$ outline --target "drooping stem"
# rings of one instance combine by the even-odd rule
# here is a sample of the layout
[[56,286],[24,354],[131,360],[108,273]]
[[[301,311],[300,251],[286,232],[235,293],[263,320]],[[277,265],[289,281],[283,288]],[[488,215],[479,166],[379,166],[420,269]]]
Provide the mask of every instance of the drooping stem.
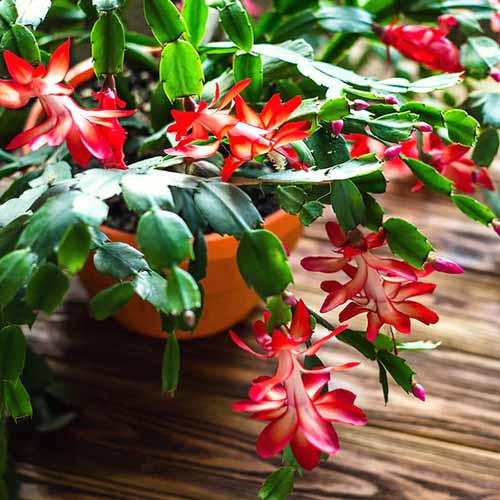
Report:
[[[358,332],[348,329],[336,336],[338,340],[354,348],[364,356],[371,360],[376,360],[376,350],[372,343],[367,340],[364,336]],[[308,311],[315,319],[318,324],[331,331],[335,330],[337,328],[318,313],[308,307]]]

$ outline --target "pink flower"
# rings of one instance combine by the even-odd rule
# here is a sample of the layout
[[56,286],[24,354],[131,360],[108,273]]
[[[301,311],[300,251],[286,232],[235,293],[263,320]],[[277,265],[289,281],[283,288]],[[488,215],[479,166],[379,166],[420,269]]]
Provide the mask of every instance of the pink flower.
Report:
[[253,383],[249,393],[249,399],[233,404],[233,410],[253,413],[252,418],[270,422],[261,433],[257,442],[257,453],[263,458],[269,458],[281,452],[289,443],[299,464],[309,470],[318,465],[321,453],[336,454],[339,450],[338,437],[330,422],[337,422],[355,425],[365,425],[367,420],[365,414],[353,404],[356,397],[353,393],[340,389],[324,393],[323,389],[329,381],[331,372],[351,368],[359,363],[348,363],[336,368],[321,368],[306,371],[298,357],[315,354],[326,341],[342,332],[347,327],[340,327],[302,351],[296,348],[311,337],[311,331],[309,314],[302,300],[297,306],[290,328],[276,329],[268,335],[266,325],[269,315],[265,315],[265,321],[257,321],[254,326],[255,339],[266,353],[260,354],[253,351],[231,331],[230,335],[234,342],[243,349],[262,359],[278,358],[278,367],[273,377],[258,377]]
[[[68,71],[70,59],[69,57],[70,43],[69,39],[56,49],[47,67],[40,65],[35,68],[26,61],[8,51],[4,51],[4,59],[12,80],[0,80],[0,104],[11,109],[17,109],[25,106],[33,96],[38,99],[47,116],[46,121],[17,135],[6,148],[13,149],[26,145],[33,151],[45,145],[57,146],[66,141],[70,152],[77,163],[85,167],[91,156],[97,157],[107,167],[124,168],[123,157],[117,148],[122,148],[125,134],[117,119],[132,115],[134,111],[117,110],[108,99],[100,98],[100,106],[96,109],[86,109],[79,106],[71,96],[73,88],[62,83]],[[120,141],[116,138],[110,143],[107,139],[119,133]]]
[[[411,318],[416,319],[426,324],[436,323],[439,319],[436,313],[419,303],[408,299],[413,297],[432,293],[435,288],[434,284],[418,282],[418,276],[424,274],[418,272],[408,264],[394,259],[380,258],[370,251],[386,244],[383,232],[368,234],[365,238],[358,230],[350,231],[347,236],[338,224],[330,222],[326,224],[327,233],[334,248],[335,255],[327,257],[309,257],[302,259],[301,264],[308,271],[330,273],[342,271],[351,279],[346,283],[342,284],[337,281],[324,281],[320,287],[328,294],[321,308],[321,312],[327,312],[349,302],[339,315],[340,321],[344,322],[357,315],[366,313],[368,322],[367,331],[367,339],[373,342],[383,324],[390,324],[402,333],[409,334],[411,330]],[[425,270],[425,275],[433,271],[430,266]]]
[[458,47],[446,38],[451,26],[449,22],[440,22],[440,28],[420,25],[398,25],[392,24],[381,30],[381,39],[387,45],[393,47],[406,57],[422,64],[428,68],[434,70],[446,72],[461,72],[463,69],[460,63],[460,53]]

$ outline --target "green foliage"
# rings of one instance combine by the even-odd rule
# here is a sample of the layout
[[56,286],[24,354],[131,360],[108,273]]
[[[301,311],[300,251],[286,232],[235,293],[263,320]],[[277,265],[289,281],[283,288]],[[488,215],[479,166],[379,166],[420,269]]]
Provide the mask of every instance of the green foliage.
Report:
[[277,192],[279,204],[282,209],[291,214],[294,215],[298,214],[304,204],[306,200],[306,194],[303,189],[297,186],[290,185],[292,186],[278,186]]
[[207,250],[207,245],[205,237],[202,231],[198,231],[195,236],[193,247],[194,257],[190,260],[189,265],[189,272],[195,280],[200,281],[206,277],[208,257]]
[[51,263],[47,263],[37,269],[30,281],[26,290],[25,299],[28,306],[35,310],[41,310],[50,315],[62,302],[65,295],[69,288],[69,279],[57,266]]
[[473,152],[472,158],[475,163],[480,166],[490,166],[498,153],[500,145],[499,135],[497,130],[491,127],[489,127],[484,129],[479,137]]
[[230,184],[219,182],[213,182],[209,183],[201,183],[195,194],[194,199],[198,209],[208,224],[212,227],[214,231],[222,235],[227,234],[240,238],[243,233],[260,225],[263,221],[258,211],[253,204],[249,196],[239,188]]
[[179,381],[180,359],[180,351],[178,342],[175,334],[171,333],[168,337],[164,353],[162,367],[162,389],[164,392],[171,393],[175,392]]
[[144,300],[147,301],[154,306],[157,310],[166,312],[168,310],[167,293],[167,282],[165,278],[156,272],[147,270],[148,271],[142,271],[138,273],[132,283],[135,293]]
[[304,226],[308,226],[314,222],[317,219],[323,215],[324,206],[320,201],[314,200],[304,204],[301,209],[300,214],[299,220]]
[[36,256],[27,249],[23,250],[19,250],[9,253],[0,259],[0,307],[4,307],[12,300],[19,290],[27,281],[31,275],[37,260]]
[[235,82],[249,78],[251,79],[251,83],[242,93],[243,97],[252,102],[257,102],[262,94],[263,88],[263,72],[262,59],[260,55],[256,55],[249,53],[242,53],[235,56],[233,65]]
[[5,409],[8,415],[15,419],[30,417],[32,414],[32,409],[29,395],[20,379],[15,380],[17,381],[2,381],[2,389],[4,400]]
[[389,142],[396,143],[408,140],[412,134],[413,128],[418,116],[408,111],[400,113],[394,113],[386,114],[375,119],[367,122],[370,131],[378,138]]
[[237,253],[237,261],[240,272],[247,284],[253,288],[264,299],[271,296],[277,295],[284,291],[293,280],[292,273],[290,269],[282,243],[274,234],[266,230],[259,230],[247,231],[243,236],[240,242]]
[[103,13],[95,23],[91,33],[92,55],[94,63],[94,69],[97,76],[100,77],[106,74],[114,74],[122,72],[124,58],[125,46],[125,31],[120,17],[113,11]]
[[495,217],[495,214],[487,207],[478,201],[471,197],[466,195],[452,194],[452,200],[456,207],[468,217],[486,226],[490,224]]
[[387,241],[392,252],[416,268],[422,268],[430,252],[433,248],[425,236],[413,225],[408,222],[398,218],[391,218],[382,225],[386,231]]
[[26,342],[24,335],[18,326],[6,326],[0,330],[0,381],[8,381],[15,382],[22,374],[25,362]]
[[202,40],[205,33],[208,16],[208,8],[205,0],[185,0],[182,9],[182,16],[184,19],[187,30],[186,38],[193,46],[198,47]]
[[14,24],[4,33],[0,41],[0,50],[9,50],[15,53],[32,64],[38,64],[41,60],[40,50],[33,34],[27,27],[20,24]]
[[192,236],[191,232],[183,219],[175,213],[154,209],[144,214],[140,219],[137,231],[137,237],[139,246],[144,252],[149,262],[158,269],[170,268],[174,265],[180,263],[185,259],[192,256],[191,240]]
[[170,314],[176,316],[183,314],[186,311],[192,311],[201,308],[201,296],[200,291],[196,282],[190,274],[177,266],[174,266],[171,271],[168,277],[167,290],[168,303],[167,307]]
[[306,144],[310,149],[316,164],[319,169],[326,169],[349,161],[350,157],[346,142],[342,136],[335,137],[332,132],[331,127],[327,126],[323,126],[312,135],[306,139]]
[[109,275],[118,280],[123,280],[142,271],[148,270],[149,267],[141,252],[127,244],[119,242],[112,242],[101,245],[97,250],[94,257],[94,264],[98,272]]
[[380,350],[377,354],[377,360],[391,375],[398,385],[409,394],[412,390],[412,381],[414,372],[404,359],[391,353],[386,350]]
[[259,491],[258,496],[258,500],[285,500],[292,492],[294,484],[294,468],[290,466],[286,466],[280,468],[267,477],[263,485]]
[[445,112],[444,115],[445,124],[447,128],[450,140],[457,143],[467,146],[473,146],[476,140],[477,130],[479,125],[477,120],[464,111],[459,109],[453,109]]
[[341,97],[333,99],[327,100],[321,107],[319,114],[319,119],[325,121],[333,121],[341,119],[350,114],[350,110],[349,105],[345,97]]
[[68,228],[61,241],[61,243],[57,251],[58,264],[62,267],[66,268],[71,274],[74,274],[81,270],[85,263],[89,254],[92,242],[92,238],[88,228],[85,224],[78,223]]
[[183,19],[174,3],[170,0],[144,0],[144,10],[145,18],[153,34],[160,44],[164,45],[170,42],[176,41],[187,29]]
[[355,228],[360,224],[366,223],[366,209],[362,195],[357,186],[351,180],[343,180],[333,182],[331,202],[338,221],[345,233],[346,232]]
[[131,282],[127,281],[112,286],[100,292],[91,299],[90,304],[90,311],[93,317],[98,320],[104,319],[116,313],[131,299],[134,294],[134,288]]
[[240,0],[220,0],[215,2],[213,6],[219,10],[219,16],[224,30],[237,47],[247,52],[251,52],[254,41],[254,34],[251,20]]
[[453,182],[442,175],[433,167],[419,160],[412,158],[403,157],[404,162],[406,163],[416,177],[428,188],[438,193],[448,196],[451,194],[453,187]]
[[202,90],[204,77],[200,58],[197,52],[190,43],[182,40],[177,40],[168,44],[163,48],[160,65],[160,79],[163,83],[164,90],[168,98],[172,101],[176,98],[181,97],[195,95],[200,95]]
[[330,183],[337,180],[351,179],[374,172],[380,169],[382,162],[373,154],[367,154],[334,166],[330,168],[326,168],[306,171],[300,170],[299,171],[287,170],[265,175],[258,179],[264,183],[287,185],[285,184],[315,184]]
[[482,35],[475,37],[469,37],[461,48],[461,63],[467,71],[469,75],[475,78],[485,78],[491,69],[497,65],[500,61],[500,48],[497,41]]
[[69,227],[80,222],[95,226],[102,224],[107,216],[108,208],[104,203],[94,196],[76,191],[70,191],[52,197],[43,204],[30,219],[22,233],[18,245],[20,247],[29,247],[42,259],[46,258],[57,249]]
[[278,327],[282,325],[286,325],[290,322],[292,318],[292,314],[291,307],[285,303],[281,295],[276,296],[272,297],[268,300],[266,308],[270,313],[270,317],[267,323],[268,332],[272,332],[274,328]]

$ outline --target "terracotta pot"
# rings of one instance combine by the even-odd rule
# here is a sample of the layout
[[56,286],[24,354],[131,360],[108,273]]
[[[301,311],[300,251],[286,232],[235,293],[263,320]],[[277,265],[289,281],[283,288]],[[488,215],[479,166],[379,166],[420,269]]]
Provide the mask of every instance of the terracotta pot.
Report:
[[[181,339],[187,339],[205,337],[226,330],[245,318],[259,303],[259,298],[246,284],[240,275],[236,261],[237,241],[231,237],[212,234],[206,237],[208,254],[207,277],[201,282],[205,291],[203,311],[197,328],[193,334],[186,332],[180,332],[176,335]],[[164,337],[159,313],[148,303],[135,296],[115,316],[116,321],[128,329],[147,336]],[[297,218],[282,211],[278,211],[265,219],[264,227],[277,235],[290,251],[295,247],[303,229]],[[80,273],[80,280],[91,297],[114,283],[113,279],[97,272],[90,258]],[[113,241],[123,242],[137,247],[136,235],[103,226],[101,230]]]
[[[176,335],[181,339],[188,339],[204,337],[223,331],[244,319],[259,302],[258,296],[247,287],[239,272],[236,261],[237,241],[230,237],[213,234],[206,237],[208,253],[207,277],[202,281],[205,291],[203,312],[197,328],[194,333],[180,332]],[[163,337],[159,313],[148,303],[135,296],[115,316],[116,320],[129,330],[148,336]],[[277,235],[290,251],[295,247],[302,231],[302,226],[297,218],[282,211],[279,211],[265,219],[264,227]],[[90,258],[80,273],[80,280],[91,297],[114,283],[113,279],[97,272]],[[82,85],[94,77],[92,62],[90,58],[71,68],[67,76],[67,82],[75,87]],[[136,247],[136,235],[103,226],[101,230],[113,241],[126,243]],[[37,102],[32,108],[25,125],[25,129],[31,128],[39,123],[43,115],[42,109]]]

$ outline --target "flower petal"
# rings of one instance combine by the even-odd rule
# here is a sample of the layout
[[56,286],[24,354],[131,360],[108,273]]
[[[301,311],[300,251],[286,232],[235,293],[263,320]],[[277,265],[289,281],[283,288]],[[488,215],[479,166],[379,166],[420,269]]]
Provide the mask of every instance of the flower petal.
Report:
[[302,299],[298,303],[294,313],[290,327],[290,334],[292,338],[297,339],[303,339],[304,341],[310,338],[312,331],[309,311],[306,306]]
[[312,272],[332,273],[340,271],[348,261],[348,260],[341,257],[306,257],[301,260],[301,266],[305,269]]
[[249,353],[260,359],[267,359],[271,356],[268,354],[262,354],[258,353],[250,348],[247,344],[245,344],[233,330],[230,330],[229,333],[231,340],[239,347]]
[[303,432],[298,428],[294,438],[291,443],[291,448],[296,459],[300,466],[306,470],[312,470],[320,463],[321,451],[312,445],[306,438]]
[[274,375],[262,381],[253,384],[249,392],[249,398],[257,402],[265,398],[267,393],[272,390],[275,386],[284,382],[289,378],[293,371],[294,365],[292,355],[289,351],[285,351],[279,354],[277,370]]
[[24,85],[31,83],[33,78],[33,73],[35,72],[35,68],[25,60],[12,52],[6,49],[4,53],[4,58],[7,69],[13,80],[18,83]]
[[70,63],[70,40],[69,38],[55,50],[49,62],[45,79],[46,82],[51,83],[58,83],[64,80],[68,72]]
[[17,109],[25,106],[34,95],[27,87],[19,83],[12,81],[0,80],[0,106],[2,106],[11,109]]
[[272,422],[266,426],[260,435],[257,441],[257,454],[262,458],[270,458],[283,450],[288,445],[295,435],[298,423],[296,414],[293,409],[289,409],[281,418]]

